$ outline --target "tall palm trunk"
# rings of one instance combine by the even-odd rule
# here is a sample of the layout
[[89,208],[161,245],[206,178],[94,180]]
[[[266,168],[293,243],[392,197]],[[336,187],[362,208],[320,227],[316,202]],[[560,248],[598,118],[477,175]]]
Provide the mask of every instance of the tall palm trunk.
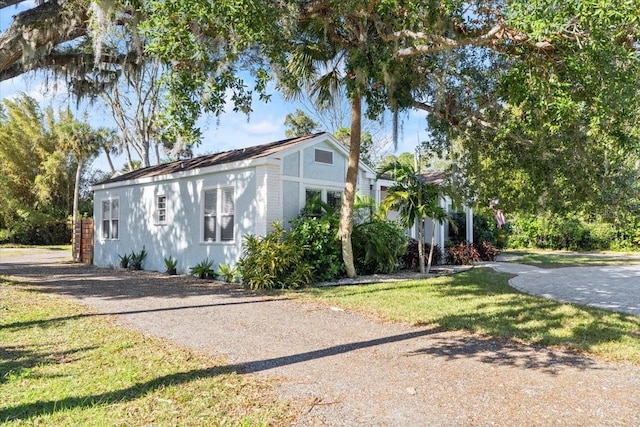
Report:
[[421,274],[425,273],[424,250],[424,228],[425,222],[424,218],[418,218],[418,244],[419,266],[419,270]]
[[78,156],[76,173],[74,187],[73,203],[72,222],[74,228],[76,223],[78,219],[79,200],[79,196],[80,182],[82,174],[83,160],[81,156]]
[[431,240],[431,245],[428,258],[428,262],[426,271],[427,275],[430,271],[432,263],[432,260],[434,249],[435,231],[436,223],[437,222],[433,221]]
[[358,174],[360,152],[361,130],[361,92],[359,89],[353,92],[351,103],[351,124],[350,147],[344,195],[341,208],[339,233],[342,245],[342,254],[347,276],[351,278],[356,277],[356,273],[351,238],[353,226],[353,215]]

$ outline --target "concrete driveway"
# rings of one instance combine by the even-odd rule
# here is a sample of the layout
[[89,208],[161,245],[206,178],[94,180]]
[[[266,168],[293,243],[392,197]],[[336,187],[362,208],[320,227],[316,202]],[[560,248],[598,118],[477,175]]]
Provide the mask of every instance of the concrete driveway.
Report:
[[549,298],[560,301],[580,304],[615,311],[640,315],[640,265],[612,266],[571,267],[547,269],[522,264],[502,262],[493,262],[484,264],[498,271],[517,275],[509,281],[510,285],[524,292]]

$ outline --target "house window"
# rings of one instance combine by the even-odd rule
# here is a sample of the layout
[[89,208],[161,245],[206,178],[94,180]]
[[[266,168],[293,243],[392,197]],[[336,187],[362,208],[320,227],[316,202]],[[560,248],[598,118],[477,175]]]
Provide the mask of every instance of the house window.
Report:
[[167,204],[167,200],[165,195],[158,195],[156,198],[156,224],[166,224],[167,218],[166,214]]
[[340,191],[334,191],[328,190],[327,193],[327,198],[326,202],[328,206],[335,209],[339,209],[341,207],[342,201],[342,192]]
[[234,213],[235,209],[234,194],[233,188],[221,189],[222,196],[221,207],[221,241],[232,241],[234,238]]
[[315,162],[320,163],[331,165],[333,165],[333,152],[325,150],[317,149],[315,149]]
[[111,200],[102,200],[102,239],[118,239],[119,211],[119,199],[113,199]]
[[310,202],[314,201],[318,201],[318,202],[322,201],[321,196],[321,190],[317,189],[311,189],[307,188],[306,190],[305,188],[305,203],[307,204]]
[[221,189],[212,189],[204,191],[203,228],[203,239],[205,242],[228,241],[234,241],[235,196],[233,188],[223,188]]
[[217,188],[212,190],[208,190],[204,192],[204,241],[216,241],[217,203]]

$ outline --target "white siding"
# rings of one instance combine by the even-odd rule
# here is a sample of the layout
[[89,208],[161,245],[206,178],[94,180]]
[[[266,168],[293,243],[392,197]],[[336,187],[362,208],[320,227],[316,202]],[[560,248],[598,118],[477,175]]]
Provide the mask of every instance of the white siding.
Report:
[[[189,268],[207,258],[214,261],[216,266],[221,263],[235,264],[241,255],[242,235],[256,233],[256,218],[260,216],[256,195],[256,174],[254,168],[224,173],[218,173],[154,183],[140,184],[95,191],[94,204],[96,215],[100,215],[99,207],[102,200],[109,197],[120,197],[120,227],[118,240],[102,240],[99,233],[101,218],[96,217],[96,234],[94,253],[94,264],[102,267],[119,266],[119,255],[140,251],[144,246],[148,254],[143,266],[145,270],[165,271],[164,258],[171,255],[178,260],[178,271],[182,273],[188,272]],[[203,215],[202,206],[203,188],[227,188],[233,186],[235,193],[234,241],[203,243]],[[155,199],[156,195],[161,193],[167,196],[167,223],[160,225],[154,222]]]

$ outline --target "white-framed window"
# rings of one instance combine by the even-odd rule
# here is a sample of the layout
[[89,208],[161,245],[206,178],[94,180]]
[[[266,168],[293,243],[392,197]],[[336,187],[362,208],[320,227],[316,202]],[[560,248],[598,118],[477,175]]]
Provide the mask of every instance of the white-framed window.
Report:
[[339,190],[327,190],[310,187],[311,188],[305,188],[305,207],[308,211],[307,214],[321,214],[322,210],[322,206],[318,203],[315,203],[309,206],[309,202],[313,201],[326,203],[330,207],[336,209],[340,209],[342,202],[342,196],[343,192]]
[[203,210],[202,237],[204,242],[225,242],[234,240],[235,220],[235,192],[232,187],[204,190],[203,201],[204,199]]
[[318,163],[328,164],[329,165],[333,165],[333,152],[331,151],[319,149],[315,149],[314,161]]
[[102,239],[109,240],[113,240],[118,239],[119,231],[119,199],[114,199],[102,200],[101,210],[102,220]]
[[166,195],[156,195],[156,211],[155,218],[156,224],[167,224],[167,199]]
[[342,191],[328,190],[327,191],[326,202],[328,206],[335,209],[339,209],[341,207],[342,203]]
[[310,188],[305,188],[305,204],[306,204],[315,199],[322,201],[322,190],[318,189]]

